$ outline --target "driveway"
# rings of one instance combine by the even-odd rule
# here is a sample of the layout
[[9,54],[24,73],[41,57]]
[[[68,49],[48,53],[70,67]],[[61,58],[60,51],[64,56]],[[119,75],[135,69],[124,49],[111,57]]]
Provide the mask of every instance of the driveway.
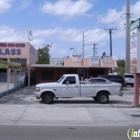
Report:
[[[108,104],[100,104],[96,102],[91,98],[73,98],[55,99],[54,102],[53,106],[61,106],[65,105],[65,107],[73,106],[80,107],[86,106],[87,107],[92,107],[96,106],[101,107],[109,107],[114,105],[127,106],[132,105],[133,101],[133,88],[128,86],[129,87],[123,87],[123,88],[122,92],[124,93],[123,97],[117,96],[110,96],[110,100]],[[26,87],[13,93],[9,95],[5,96],[0,99],[0,104],[26,104],[43,104],[41,100],[36,99],[34,96],[34,91],[35,87]]]
[[123,89],[124,95],[123,97],[115,96],[110,97],[110,102],[107,104],[99,104],[96,102],[91,98],[83,98],[65,99],[61,99],[55,100],[54,104],[49,105],[45,104],[43,104],[41,100],[37,100],[34,96],[33,93],[34,87],[29,88],[27,87],[23,89],[22,89],[4,97],[0,99],[0,115],[1,113],[0,121],[0,125],[51,125],[60,126],[58,125],[69,126],[73,125],[76,126],[126,126],[134,124],[135,125],[140,125],[140,117],[139,108],[132,108],[133,92],[132,94],[133,88],[129,87]]

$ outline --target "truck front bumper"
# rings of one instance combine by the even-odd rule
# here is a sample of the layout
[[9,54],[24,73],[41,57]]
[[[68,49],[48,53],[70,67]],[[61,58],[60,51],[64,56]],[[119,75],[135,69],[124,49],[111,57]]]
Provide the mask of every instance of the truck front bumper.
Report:
[[37,99],[41,99],[40,98],[41,93],[36,91],[35,90],[34,95]]

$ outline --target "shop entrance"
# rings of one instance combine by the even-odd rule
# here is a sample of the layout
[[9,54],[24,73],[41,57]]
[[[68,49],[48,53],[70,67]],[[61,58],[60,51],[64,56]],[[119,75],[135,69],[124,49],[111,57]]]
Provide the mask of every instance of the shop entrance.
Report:
[[34,85],[38,84],[38,71],[34,71],[36,70],[32,71],[31,72],[30,82],[32,82],[29,84]]

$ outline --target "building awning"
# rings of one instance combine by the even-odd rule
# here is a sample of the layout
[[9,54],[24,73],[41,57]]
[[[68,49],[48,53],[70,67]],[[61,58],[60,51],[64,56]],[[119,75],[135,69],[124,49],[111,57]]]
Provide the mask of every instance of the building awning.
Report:
[[0,60],[0,68],[5,69],[21,69],[21,64],[19,63],[10,62],[6,61]]

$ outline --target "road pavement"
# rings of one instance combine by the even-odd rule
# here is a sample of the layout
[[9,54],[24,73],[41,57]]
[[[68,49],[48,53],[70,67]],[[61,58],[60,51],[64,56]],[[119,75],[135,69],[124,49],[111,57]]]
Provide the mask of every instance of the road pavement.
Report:
[[[129,140],[127,135],[127,131],[128,131],[130,127],[126,126],[114,126],[116,127],[108,126],[76,126],[72,127],[66,126],[27,126],[23,125],[19,126],[13,126],[0,125],[0,139],[3,140]],[[132,140],[139,140],[140,138],[132,138]],[[139,130],[139,127],[135,126],[135,130]]]
[[110,102],[107,104],[100,104],[96,102],[91,98],[82,98],[60,99],[54,101],[54,104],[49,105],[45,104],[44,104],[39,100],[36,99],[33,94],[34,88],[34,87],[29,88],[27,87],[6,96],[5,96],[0,99],[0,125],[35,125],[68,126],[125,126],[140,125],[140,108],[134,108],[133,105],[133,88],[129,87],[127,87],[123,88],[123,90],[124,96],[122,97],[115,95],[117,96],[110,96]]

